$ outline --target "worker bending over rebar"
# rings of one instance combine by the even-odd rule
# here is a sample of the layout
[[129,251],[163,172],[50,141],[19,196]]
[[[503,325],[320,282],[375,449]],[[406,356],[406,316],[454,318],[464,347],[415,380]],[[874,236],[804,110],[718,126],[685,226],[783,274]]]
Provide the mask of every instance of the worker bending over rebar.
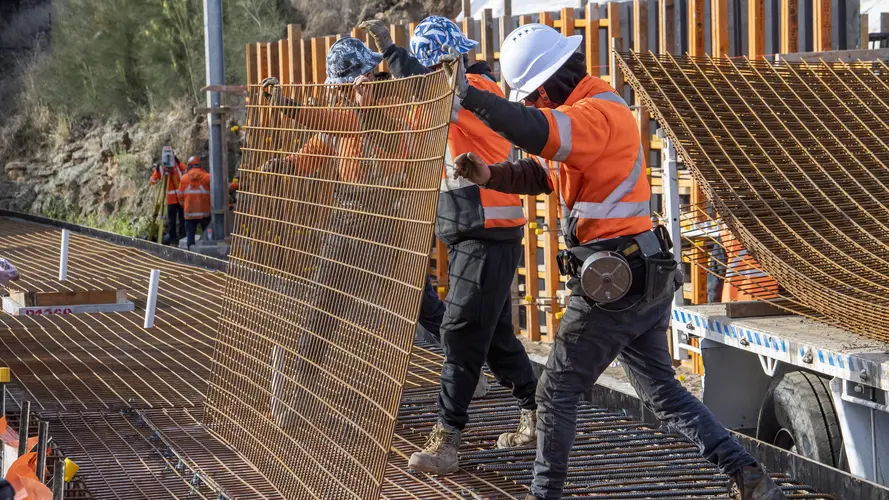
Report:
[[[445,356],[440,379],[441,387],[438,399],[439,416],[423,450],[412,455],[409,460],[410,468],[443,475],[458,470],[458,452],[462,431],[469,421],[468,408],[478,382],[482,365],[486,362],[500,384],[510,389],[522,409],[517,431],[499,436],[498,448],[526,445],[536,440],[536,377],[524,347],[515,335],[512,320],[511,286],[521,256],[522,226],[526,223],[519,196],[481,188],[467,179],[455,176],[453,157],[471,150],[488,162],[494,163],[508,160],[511,150],[509,142],[489,128],[469,112],[453,106],[436,221],[436,234],[448,247],[449,288],[441,329],[441,343]],[[417,25],[410,42],[411,53],[393,43],[386,25],[379,21],[367,21],[360,26],[371,33],[386,59],[393,76],[402,77],[427,73],[439,68],[447,53],[445,46],[455,47],[462,57],[479,44],[463,35],[455,23],[443,17],[430,16]],[[502,96],[487,64],[483,62],[468,67],[467,85]]]
[[[570,252],[561,255],[560,266],[569,276],[570,300],[538,387],[537,454],[529,499],[560,499],[566,478],[570,452],[575,438],[577,402],[615,358],[619,359],[638,394],[661,420],[673,426],[698,446],[702,455],[734,480],[732,497],[744,500],[776,500],[786,498],[778,486],[708,410],[675,379],[665,335],[669,323],[672,297],[682,282],[663,227],[653,229],[649,205],[651,196],[637,121],[623,99],[605,81],[588,75],[583,55],[575,52],[583,37],[565,37],[546,25],[528,24],[507,35],[501,47],[501,75],[512,89],[510,100],[472,85],[465,74],[459,49],[449,48],[447,71],[455,78],[460,105],[527,153],[560,162],[558,177],[562,207],[562,230]],[[472,151],[458,156],[455,176],[491,189],[509,193],[536,195],[553,192],[553,178],[536,159],[495,162]]]

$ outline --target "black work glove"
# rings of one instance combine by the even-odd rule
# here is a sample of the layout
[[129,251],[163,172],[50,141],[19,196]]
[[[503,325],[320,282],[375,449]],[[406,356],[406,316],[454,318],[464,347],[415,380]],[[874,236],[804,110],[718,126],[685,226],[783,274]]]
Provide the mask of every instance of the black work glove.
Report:
[[462,100],[467,95],[469,87],[469,83],[467,78],[462,55],[452,46],[446,44],[442,47],[448,54],[441,57],[440,62],[444,63],[443,67],[447,76],[455,81],[455,92],[457,97]]
[[387,26],[381,20],[370,20],[360,23],[358,27],[368,32],[374,40],[380,52],[384,52],[393,45],[390,32]]
[[[261,83],[261,88],[263,95],[267,100],[271,100],[273,96],[273,93],[277,91],[277,87],[281,82],[275,77],[269,77],[264,79]],[[271,92],[269,92],[268,88],[271,88]]]

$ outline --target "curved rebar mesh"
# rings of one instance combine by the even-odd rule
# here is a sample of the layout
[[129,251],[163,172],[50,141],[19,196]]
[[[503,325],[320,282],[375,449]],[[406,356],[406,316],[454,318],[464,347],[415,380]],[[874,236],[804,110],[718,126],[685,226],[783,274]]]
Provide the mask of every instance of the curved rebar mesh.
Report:
[[628,54],[619,58],[628,81],[665,129],[685,164],[689,167],[733,235],[780,285],[779,294],[788,299],[777,304],[878,340],[889,341],[889,173],[889,135],[889,69],[884,62],[793,64],[756,61]]
[[442,71],[425,76],[352,85],[295,85],[279,87],[265,96],[258,86],[251,87],[230,262],[205,416],[207,426],[255,463],[287,498],[377,498],[379,492],[415,331],[431,242],[453,93]]

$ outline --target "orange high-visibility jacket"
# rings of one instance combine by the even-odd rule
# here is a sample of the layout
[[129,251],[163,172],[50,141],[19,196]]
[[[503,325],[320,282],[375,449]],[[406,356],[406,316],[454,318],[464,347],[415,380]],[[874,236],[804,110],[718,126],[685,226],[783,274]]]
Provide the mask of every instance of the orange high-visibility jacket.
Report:
[[650,216],[650,188],[645,169],[645,162],[637,121],[624,100],[605,81],[587,75],[579,83],[563,105],[555,109],[541,109],[549,125],[549,136],[540,156],[560,162],[559,181],[562,209],[562,227],[568,246],[581,245],[605,239],[638,234],[653,228]]
[[[171,169],[167,177],[166,196],[166,202],[168,205],[179,204],[177,193],[181,178],[186,172],[186,165],[180,161]],[[160,169],[155,169],[149,181],[150,185],[154,185],[163,178]]]
[[726,277],[722,293],[722,302],[726,302],[771,299],[777,297],[778,284],[776,280],[770,277],[763,271],[757,261],[747,252],[727,229],[722,229],[720,236],[720,240],[725,252],[727,264]]
[[[443,170],[436,224],[436,235],[446,243],[453,243],[467,236],[484,238],[485,233],[477,230],[488,228],[513,228],[523,226],[526,221],[519,196],[482,188],[462,177],[454,179],[454,157],[472,151],[489,164],[505,161],[509,159],[512,144],[487,126],[469,110],[460,109],[456,121],[449,127],[445,160],[445,166]],[[482,74],[466,74],[469,85],[502,97],[500,86]]]
[[210,186],[210,175],[199,167],[192,167],[182,178],[177,192],[179,203],[183,206],[184,216],[186,220],[200,219],[210,217],[211,213]]

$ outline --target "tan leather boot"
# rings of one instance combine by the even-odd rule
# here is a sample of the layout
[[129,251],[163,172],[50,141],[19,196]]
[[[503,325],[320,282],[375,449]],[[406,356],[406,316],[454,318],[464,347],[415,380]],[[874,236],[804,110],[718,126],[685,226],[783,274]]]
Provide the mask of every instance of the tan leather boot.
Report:
[[536,410],[527,410],[523,409],[521,415],[518,427],[516,432],[510,432],[501,434],[498,439],[497,444],[497,449],[502,449],[523,446],[537,442],[537,435],[536,429],[537,417]]
[[746,466],[731,476],[734,482],[730,493],[730,497],[735,500],[783,500],[786,498],[782,490],[771,478],[767,473],[764,468],[757,464],[753,466]]
[[433,428],[423,450],[412,454],[408,464],[409,468],[419,471],[435,474],[448,474],[454,472],[458,469],[458,451],[461,439],[461,431],[439,421]]

